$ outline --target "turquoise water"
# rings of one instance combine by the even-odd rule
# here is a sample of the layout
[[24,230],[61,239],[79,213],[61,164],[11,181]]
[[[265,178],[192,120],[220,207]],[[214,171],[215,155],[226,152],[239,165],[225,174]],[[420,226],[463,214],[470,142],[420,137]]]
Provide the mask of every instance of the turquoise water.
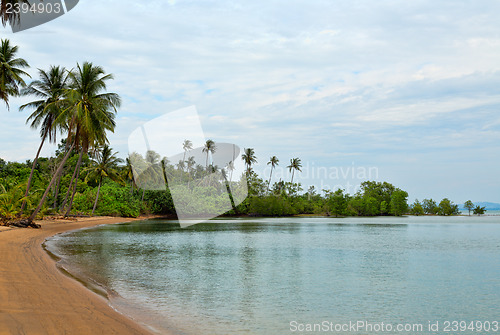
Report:
[[[154,327],[160,334],[165,328],[181,334],[268,334],[325,333],[299,331],[300,327],[331,322],[330,327],[356,322],[397,325],[409,323],[423,326],[411,332],[393,331],[392,333],[442,334],[447,321],[470,321],[492,322],[489,334],[500,334],[492,328],[500,318],[500,216],[479,217],[457,217],[349,218],[345,219],[321,218],[231,219],[215,220],[181,230],[174,221],[154,220],[104,226],[58,235],[47,242],[49,249],[63,258],[63,265],[80,276],[91,278],[119,295],[110,300],[115,307]],[[365,328],[351,329],[329,328],[327,333],[358,334],[376,334],[376,328],[369,331]],[[428,329],[429,321],[433,324],[439,321],[437,333]],[[470,329],[457,333],[464,334],[486,333]]]

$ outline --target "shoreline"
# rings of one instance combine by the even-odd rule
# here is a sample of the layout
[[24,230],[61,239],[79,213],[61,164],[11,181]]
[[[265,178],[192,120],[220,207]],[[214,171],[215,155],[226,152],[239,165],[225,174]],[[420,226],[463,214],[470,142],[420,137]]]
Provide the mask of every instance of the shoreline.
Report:
[[96,217],[73,220],[56,220],[36,221],[42,225],[42,229],[12,228],[0,228],[0,307],[0,335],[13,334],[83,334],[136,334],[155,334],[152,330],[114,309],[104,297],[86,287],[76,279],[63,273],[57,266],[57,262],[42,246],[46,239],[59,233],[102,225],[129,222],[146,218],[132,219],[128,218]]

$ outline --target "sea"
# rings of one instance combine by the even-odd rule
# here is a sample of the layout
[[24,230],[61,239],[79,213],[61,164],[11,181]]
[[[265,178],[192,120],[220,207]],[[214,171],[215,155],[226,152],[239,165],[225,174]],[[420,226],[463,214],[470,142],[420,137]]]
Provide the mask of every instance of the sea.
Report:
[[482,216],[426,216],[355,218],[300,217],[280,218],[219,218],[182,229],[175,220],[156,219],[95,227],[56,235],[45,242],[45,247],[60,259],[58,265],[88,287],[107,296],[111,306],[157,333],[238,335],[249,334],[500,334],[500,214]]

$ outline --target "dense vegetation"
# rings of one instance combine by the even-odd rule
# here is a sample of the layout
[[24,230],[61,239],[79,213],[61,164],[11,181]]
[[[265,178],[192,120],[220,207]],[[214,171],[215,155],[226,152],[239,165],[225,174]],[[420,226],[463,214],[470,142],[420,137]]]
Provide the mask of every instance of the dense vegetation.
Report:
[[[300,158],[292,158],[287,167],[291,174],[290,181],[280,181],[272,183],[273,171],[279,164],[279,159],[273,155],[267,163],[271,168],[267,181],[258,176],[252,167],[258,161],[253,148],[246,148],[241,157],[246,168],[241,177],[233,179],[234,159],[219,167],[210,159],[217,151],[218,144],[208,139],[202,149],[202,161],[196,162],[191,141],[186,140],[178,145],[185,152],[177,162],[172,162],[151,150],[143,155],[134,152],[124,162],[109,146],[107,134],[114,131],[116,114],[121,102],[119,94],[107,92],[107,83],[114,76],[105,73],[104,69],[89,62],[79,63],[70,71],[60,66],[53,66],[46,70],[39,70],[37,79],[28,84],[22,79],[30,76],[23,69],[30,67],[25,60],[17,57],[18,47],[3,39],[0,48],[0,97],[8,108],[9,97],[28,96],[36,99],[20,107],[21,111],[30,111],[27,120],[31,127],[40,131],[40,145],[33,160],[24,163],[0,161],[0,220],[5,223],[14,223],[34,227],[33,220],[46,215],[109,215],[135,217],[143,214],[176,215],[172,194],[183,202],[189,213],[196,215],[220,209],[228,193],[232,205],[227,207],[226,215],[281,216],[304,214],[320,214],[338,217],[349,216],[366,216],[415,214],[454,215],[459,213],[457,205],[445,198],[438,205],[433,199],[418,200],[409,207],[407,203],[408,193],[386,182],[364,181],[358,193],[351,195],[342,190],[322,190],[320,195],[312,185],[305,193],[300,183],[294,182],[294,176],[301,171],[302,164]],[[57,136],[62,136],[54,157],[38,157],[46,142],[57,143]],[[483,214],[485,209],[468,202],[465,207],[476,214]]]

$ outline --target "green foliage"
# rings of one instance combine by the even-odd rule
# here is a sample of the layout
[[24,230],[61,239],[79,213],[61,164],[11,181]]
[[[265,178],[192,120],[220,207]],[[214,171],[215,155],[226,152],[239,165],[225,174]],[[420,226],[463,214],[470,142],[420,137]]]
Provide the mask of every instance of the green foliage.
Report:
[[414,203],[410,206],[410,214],[415,215],[423,215],[425,214],[424,211],[422,204],[416,199]]
[[297,214],[291,203],[290,198],[272,195],[269,196],[257,197],[254,196],[249,198],[249,207],[248,212],[250,215],[265,216],[287,216]]
[[464,204],[464,209],[465,207],[468,211],[469,213],[469,217],[472,210],[473,210],[475,206],[472,202],[471,200],[467,200]]
[[390,206],[390,213],[396,216],[400,216],[406,213],[408,209],[407,199],[408,195],[409,194],[405,191],[404,191],[397,189],[392,193],[391,197]]
[[452,215],[456,215],[460,214],[459,210],[458,205],[455,204],[447,198],[444,198],[440,203],[437,211],[439,215],[446,215],[444,216]]
[[346,195],[342,189],[339,189],[332,194],[328,194],[327,197],[325,209],[326,209],[327,213],[336,217],[343,216],[347,215],[347,204],[349,199],[348,195]]
[[430,214],[432,215],[437,214],[439,209],[436,202],[432,199],[424,199],[422,202],[422,206],[425,214]]
[[25,201],[29,202],[29,198],[24,196],[24,192],[25,184],[19,184],[7,190],[4,186],[0,186],[0,218],[2,221],[11,220],[15,218],[20,212],[21,204],[24,200]]
[[482,207],[478,205],[474,208],[473,213],[475,215],[482,215],[484,214],[486,210],[485,207]]
[[265,182],[252,170],[251,170],[246,174],[248,189],[248,195],[251,196],[263,196],[266,192],[266,188],[267,186]]
[[[19,46],[11,45],[9,39],[2,39],[0,42],[0,100],[3,100],[9,109],[9,98],[12,96],[18,96],[20,93],[20,87],[27,86],[22,76],[30,77],[28,73],[22,70],[29,67],[28,63],[23,58],[16,58]],[[5,16],[12,16],[10,15],[2,15],[2,22],[6,22]],[[2,0],[2,12],[4,9],[4,4]]]
[[[138,196],[131,196],[127,188],[113,182],[107,182],[102,185],[98,204],[96,210],[96,214],[101,215],[132,217],[138,217],[145,208]],[[73,213],[80,213],[91,214],[97,191],[97,188],[88,188],[82,193],[76,193],[73,205]]]

